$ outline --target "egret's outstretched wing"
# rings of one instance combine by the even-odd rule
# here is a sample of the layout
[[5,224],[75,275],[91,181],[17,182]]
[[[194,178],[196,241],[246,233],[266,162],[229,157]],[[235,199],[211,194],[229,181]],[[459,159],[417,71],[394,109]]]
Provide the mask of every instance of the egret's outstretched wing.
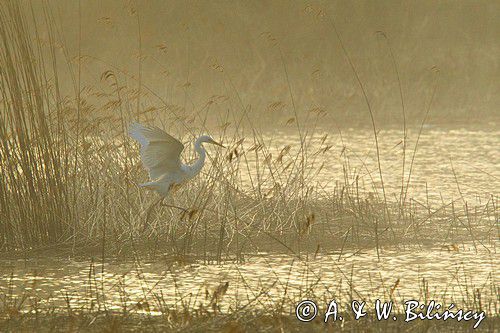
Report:
[[141,156],[144,166],[149,170],[150,178],[155,179],[167,173],[174,173],[180,171],[181,164],[180,159],[180,155],[184,148],[184,145],[179,141],[162,130],[156,127],[145,126],[138,123],[133,123],[130,125],[129,132],[130,136],[139,142],[141,146]]

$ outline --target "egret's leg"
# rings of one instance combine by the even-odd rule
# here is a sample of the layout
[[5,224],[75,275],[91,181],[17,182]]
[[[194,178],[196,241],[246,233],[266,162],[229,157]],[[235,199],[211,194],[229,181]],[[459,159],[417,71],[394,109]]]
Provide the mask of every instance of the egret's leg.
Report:
[[162,198],[161,201],[160,206],[167,207],[175,208],[181,210],[185,213],[189,212],[187,211],[189,210],[178,206],[169,204],[165,204],[164,201],[165,198]]
[[150,205],[147,209],[146,212],[146,219],[145,219],[143,228],[146,229],[146,228],[149,224],[149,220],[154,207],[158,206],[174,208],[181,210],[183,212],[182,214],[183,216],[188,213],[189,213],[189,210],[178,206],[166,204],[164,203],[165,197],[161,197]]

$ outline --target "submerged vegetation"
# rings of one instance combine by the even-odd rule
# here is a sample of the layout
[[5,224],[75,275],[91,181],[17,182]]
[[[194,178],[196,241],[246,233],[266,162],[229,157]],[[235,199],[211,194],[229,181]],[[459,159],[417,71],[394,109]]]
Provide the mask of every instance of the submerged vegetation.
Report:
[[[367,96],[368,114],[376,146],[378,170],[369,174],[373,187],[362,187],[358,170],[350,170],[350,153],[345,144],[339,159],[344,175],[332,191],[325,191],[319,174],[324,167],[323,158],[332,149],[327,136],[317,132],[324,111],[318,108],[301,117],[295,109],[293,92],[288,81],[292,113],[284,123],[300,138],[297,146],[275,147],[248,116],[250,109],[243,104],[229,77],[218,67],[228,84],[227,96],[214,95],[201,109],[189,111],[185,106],[171,105],[133,75],[112,66],[106,68],[95,85],[83,85],[81,78],[84,62],[91,57],[80,53],[73,59],[58,42],[57,31],[50,12],[45,13],[43,23],[25,14],[18,3],[6,1],[0,9],[0,252],[18,257],[37,256],[39,252],[82,255],[89,252],[104,262],[110,256],[136,258],[167,253],[172,262],[183,264],[195,258],[204,263],[244,262],[246,254],[272,250],[286,253],[298,259],[333,250],[343,253],[375,248],[378,256],[386,246],[397,246],[437,244],[452,252],[457,251],[462,243],[472,243],[475,248],[495,248],[499,232],[498,197],[491,195],[481,205],[472,205],[463,197],[434,207],[413,199],[410,190],[412,170],[420,136],[431,108],[430,101],[417,132],[414,146],[408,146],[407,127],[403,125],[400,195],[392,199],[385,190],[377,138],[379,131]],[[160,329],[202,331],[208,328],[233,332],[253,329],[299,331],[305,329],[285,313],[297,300],[284,296],[273,305],[272,311],[264,313],[252,309],[252,303],[264,294],[266,290],[256,291],[255,300],[223,312],[217,305],[222,290],[208,291],[208,305],[184,304],[169,308],[161,295],[145,292],[144,302],[132,308],[106,309],[106,294],[95,284],[92,302],[73,309],[69,303],[65,313],[39,307],[36,296],[28,293],[25,298],[7,294],[0,296],[0,318],[10,319],[0,325],[0,330],[12,331],[20,325],[28,330],[39,325],[65,331],[83,328],[113,331],[152,326]],[[174,193],[170,200],[189,211],[184,212],[159,206],[155,195],[135,186],[147,176],[140,163],[137,148],[128,137],[127,128],[132,121],[154,123],[184,138],[184,143],[202,132],[215,133],[228,149],[209,154],[209,163],[200,176]],[[74,93],[68,95],[60,85],[61,55],[70,69]],[[210,118],[211,110],[222,104],[230,105],[239,112],[217,112],[216,120]],[[362,324],[348,319],[344,330],[358,330]],[[381,326],[380,331],[401,329],[399,322]],[[191,146],[186,146],[185,156],[188,161],[195,155]],[[466,296],[474,307],[478,294],[474,291]],[[498,305],[489,304],[488,312],[498,316]],[[96,268],[89,269],[90,292]],[[161,314],[152,318],[149,303]],[[282,109],[284,103],[276,102],[269,109]],[[433,323],[425,328],[440,330]],[[57,324],[64,317],[64,327]],[[346,53],[355,74],[356,69]],[[487,325],[498,325],[497,319]],[[490,297],[499,290],[491,290]]]

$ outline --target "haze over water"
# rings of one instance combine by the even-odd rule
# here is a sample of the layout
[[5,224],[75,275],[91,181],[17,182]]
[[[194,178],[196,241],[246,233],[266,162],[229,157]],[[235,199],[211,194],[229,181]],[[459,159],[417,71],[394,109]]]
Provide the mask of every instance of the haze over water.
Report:
[[[195,306],[202,304],[209,305],[211,298],[205,296],[207,290],[210,294],[221,284],[229,281],[229,288],[221,304],[224,309],[241,307],[248,302],[259,308],[274,307],[281,302],[286,288],[288,297],[292,300],[313,294],[316,299],[348,302],[352,283],[356,298],[371,300],[387,297],[391,287],[399,280],[395,295],[397,300],[418,299],[426,282],[431,297],[441,302],[454,302],[462,306],[469,306],[465,300],[465,288],[481,288],[485,301],[495,301],[495,286],[500,283],[498,271],[500,258],[495,242],[489,243],[452,245],[450,241],[430,246],[405,246],[383,249],[379,262],[375,249],[358,252],[346,251],[303,255],[300,259],[289,253],[245,253],[245,262],[206,265],[200,258],[184,266],[169,261],[169,254],[139,261],[105,260],[103,276],[101,264],[82,259],[40,258],[0,261],[0,291],[20,296],[26,293],[38,299],[39,304],[64,308],[68,299],[73,307],[87,306],[100,297],[110,309],[120,310],[124,306],[135,308],[147,295],[162,294],[171,306],[183,300]],[[423,131],[415,161],[414,172],[410,193],[423,203],[427,202],[425,182],[429,189],[430,204],[434,206],[460,196],[451,167],[451,160],[464,199],[477,203],[491,196],[498,197],[500,156],[496,145],[499,133],[496,129],[483,130],[430,128]],[[372,173],[371,177],[376,180],[378,175],[371,132],[359,129],[342,130],[342,138],[348,149],[346,153],[354,175],[360,174],[361,183],[371,184],[366,168]],[[401,145],[397,145],[402,136],[399,130],[388,130],[379,132],[386,186],[391,196],[400,196],[400,179]],[[318,186],[324,187],[324,191],[332,191],[337,183],[343,181],[340,154],[344,148],[337,132],[328,133],[330,138],[322,145],[319,140],[324,134],[318,130],[318,135],[311,141],[312,151],[319,150],[325,145],[335,144],[324,158],[328,166],[318,175]],[[278,152],[287,144],[299,145],[298,136],[277,132],[264,136]],[[266,293],[258,302],[251,302],[261,291]],[[293,310],[294,303],[287,302],[284,311]],[[152,313],[158,312],[157,304],[150,304]],[[413,146],[413,140],[409,140],[408,147]],[[316,285],[312,293],[309,288]],[[410,131],[410,137],[416,133]]]
[[[431,301],[466,309],[485,310],[498,326],[499,303],[500,95],[500,1],[437,1],[218,1],[151,0],[123,1],[0,1],[0,328],[39,320],[40,313],[57,322],[61,314],[70,327],[78,314],[114,327],[112,316],[122,319],[150,319],[150,314],[159,316],[159,331],[165,322],[180,330],[200,323],[269,318],[273,324],[281,314],[292,317],[298,301],[313,298],[322,308],[333,298],[344,306],[353,299],[370,302],[378,299],[395,301],[399,312],[405,300]],[[138,144],[129,137],[128,128],[134,122],[161,128],[186,145],[180,159],[188,164],[194,159],[193,140],[206,133],[227,147],[205,145],[208,156],[200,173],[165,198],[136,185],[149,181]],[[174,141],[161,134],[157,150],[176,159],[165,171],[178,170],[177,157],[165,143]],[[155,155],[148,162],[169,163]]]
[[[427,200],[435,206],[459,199],[474,204],[489,200],[491,196],[498,197],[500,186],[500,152],[498,148],[500,133],[496,127],[472,128],[465,125],[453,129],[436,126],[424,128],[420,137],[413,164],[407,199],[412,198],[426,204]],[[311,140],[307,140],[308,149],[318,156],[309,158],[307,168],[313,171],[324,165],[312,184],[326,192],[332,191],[341,184],[345,183],[343,166],[346,158],[350,167],[348,180],[351,186],[356,183],[356,177],[359,176],[359,184],[363,191],[381,195],[381,186],[372,129],[368,128],[326,129],[315,129],[315,134]],[[401,190],[401,176],[403,156],[402,131],[393,129],[378,131],[382,172],[387,193],[391,199],[399,198]],[[297,134],[290,134],[291,131],[265,131],[264,140],[274,148],[271,153],[276,158],[284,147],[291,145],[290,155],[295,155],[300,147],[300,140]],[[407,140],[404,186],[406,186],[419,128],[408,129]],[[322,144],[323,135],[329,136]],[[323,153],[322,149],[333,146]],[[252,155],[248,154],[251,161]]]

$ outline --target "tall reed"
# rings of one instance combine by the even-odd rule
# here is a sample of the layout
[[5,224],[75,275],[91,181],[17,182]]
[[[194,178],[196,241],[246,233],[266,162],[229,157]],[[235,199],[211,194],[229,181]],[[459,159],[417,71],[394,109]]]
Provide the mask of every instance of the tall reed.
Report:
[[[26,4],[7,0],[0,9],[0,168],[0,250],[12,250],[65,245],[77,250],[81,244],[100,250],[102,255],[111,251],[133,253],[144,246],[166,250],[181,258],[188,258],[190,253],[201,253],[206,261],[235,257],[242,261],[244,252],[274,247],[300,256],[302,250],[318,251],[328,246],[340,248],[374,246],[380,249],[383,244],[415,239],[415,232],[433,228],[425,222],[446,223],[446,203],[436,210],[415,205],[407,198],[410,179],[402,180],[400,199],[392,203],[385,193],[380,158],[381,151],[377,149],[377,169],[383,187],[377,187],[368,166],[362,164],[372,184],[361,185],[359,172],[351,168],[351,159],[359,159],[341,138],[343,148],[339,157],[339,165],[344,171],[343,179],[338,181],[333,191],[324,191],[324,179],[318,176],[325,167],[325,156],[333,150],[327,134],[316,132],[316,125],[321,122],[323,112],[316,110],[307,114],[307,123],[301,119],[284,56],[279,48],[274,48],[282,60],[284,79],[290,97],[289,108],[298,137],[297,144],[275,145],[275,135],[264,135],[248,116],[252,109],[246,105],[231,79],[232,75],[220,65],[215,68],[226,90],[224,95],[213,95],[203,107],[190,109],[171,104],[136,76],[98,58],[80,52],[74,60],[57,38],[58,32],[48,10],[42,23],[26,13]],[[196,135],[213,132],[229,149],[209,151],[209,160],[201,175],[168,199],[189,210],[184,214],[156,206],[157,197],[152,193],[142,191],[135,185],[147,176],[140,163],[137,146],[127,136],[128,123],[137,119],[160,126],[180,137],[186,144],[185,156],[187,161],[195,157],[191,143]],[[89,86],[80,76],[83,61],[90,61],[103,72],[98,83]],[[60,87],[64,60],[74,83],[74,91],[69,93]],[[484,204],[482,218],[491,221],[497,198]],[[378,130],[370,103],[366,100],[377,147]],[[476,226],[471,222],[460,233],[476,238],[477,234],[469,231]],[[401,232],[387,233],[399,219]],[[209,124],[207,119],[210,112],[217,121]],[[417,145],[409,167],[411,175]],[[279,102],[274,107],[285,108],[286,103]],[[365,193],[372,186],[374,195]],[[405,125],[402,140],[406,141]]]

